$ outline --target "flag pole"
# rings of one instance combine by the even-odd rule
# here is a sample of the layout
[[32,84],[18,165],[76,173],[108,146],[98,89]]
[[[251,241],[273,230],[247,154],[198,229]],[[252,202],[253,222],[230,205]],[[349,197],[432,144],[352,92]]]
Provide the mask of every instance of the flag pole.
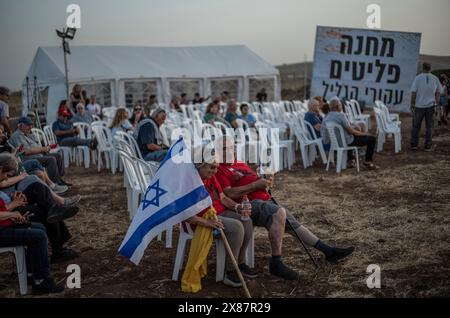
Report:
[[[236,260],[229,245],[228,241],[223,230],[224,229],[219,229],[220,231],[221,237],[222,239],[228,254],[233,264],[236,271],[241,282],[247,298],[252,298],[241,272],[238,265]],[[217,216],[215,216],[215,220],[218,220]]]

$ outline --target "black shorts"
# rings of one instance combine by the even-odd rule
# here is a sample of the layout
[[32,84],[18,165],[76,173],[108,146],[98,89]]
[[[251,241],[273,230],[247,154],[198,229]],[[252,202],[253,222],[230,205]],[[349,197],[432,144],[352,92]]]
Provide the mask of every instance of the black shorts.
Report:
[[[272,223],[272,218],[273,214],[277,213],[281,207],[270,200],[268,201],[264,201],[259,199],[251,201],[252,207],[252,212],[251,216],[254,226],[264,227],[268,230]],[[286,217],[288,222],[292,225],[294,229],[299,228],[300,224],[295,218],[286,208]],[[289,231],[291,230],[287,221],[286,224],[286,230]]]

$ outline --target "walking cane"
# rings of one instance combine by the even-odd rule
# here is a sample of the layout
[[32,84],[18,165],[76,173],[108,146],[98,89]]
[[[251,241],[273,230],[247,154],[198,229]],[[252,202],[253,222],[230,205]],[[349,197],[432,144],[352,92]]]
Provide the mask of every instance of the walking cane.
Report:
[[[226,237],[225,234],[222,229],[218,229],[220,230],[221,237],[222,239],[228,254],[230,258],[231,259],[235,269],[241,282],[247,298],[251,298],[251,296],[244,279],[238,265],[236,260],[233,254]],[[217,216],[215,216],[215,220],[218,220]]]
[[[305,250],[307,254],[313,263],[316,269],[320,268],[319,267],[314,258],[310,253],[308,249],[302,240],[299,235],[295,230],[289,219],[286,219],[286,221],[290,228],[295,234],[296,237],[301,244]],[[279,206],[279,205],[275,199],[273,197],[269,189],[269,194],[271,195],[271,199],[275,204]]]

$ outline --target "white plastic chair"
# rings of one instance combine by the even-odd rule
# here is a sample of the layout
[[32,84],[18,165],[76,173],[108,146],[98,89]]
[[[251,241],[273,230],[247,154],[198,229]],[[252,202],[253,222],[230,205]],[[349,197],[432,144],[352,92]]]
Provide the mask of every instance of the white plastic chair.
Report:
[[[65,169],[69,167],[71,161],[73,161],[74,152],[72,147],[60,146],[56,148],[51,150],[50,152],[56,152],[60,151],[63,155]],[[44,132],[47,138],[49,145],[53,144],[57,144],[57,140],[56,137],[53,132],[51,127],[47,125],[47,126],[44,127]]]
[[388,107],[381,101],[380,100],[376,100],[375,103],[375,107],[377,107],[384,112],[385,115],[389,124],[394,124],[401,125],[401,123],[399,119],[399,114],[394,114],[396,113],[391,114],[389,111]]
[[115,155],[115,150],[113,146],[113,141],[110,129],[104,127],[100,125],[93,125],[92,128],[93,133],[98,142],[97,148],[96,150],[98,154],[97,160],[98,170],[100,172],[102,165],[102,154],[104,154],[105,160],[105,164],[108,169],[111,167],[112,172],[114,175],[116,168],[116,163],[113,159]]
[[[75,149],[76,152],[75,157],[77,166],[81,165],[81,161],[83,161],[86,169],[90,167],[90,165],[91,149],[87,146],[77,146]],[[79,138],[84,139],[92,139],[92,132],[91,125],[83,122],[75,122],[72,126],[79,128],[80,134],[79,133]]]
[[135,170],[133,166],[133,160],[131,156],[125,151],[120,149],[118,152],[124,168],[124,177],[126,180],[127,189],[126,187],[127,199],[127,207],[129,212],[129,216],[130,220],[132,220],[139,206],[139,197],[141,193],[141,188]]
[[365,121],[367,124],[368,129],[372,128],[371,127],[370,116],[369,114],[364,114],[361,109],[360,105],[358,101],[354,99],[351,99],[350,102],[351,105],[356,119]]
[[354,113],[353,108],[350,102],[346,101],[345,106],[344,104],[345,112],[346,113],[344,113],[348,120],[350,124],[360,126],[362,123],[364,132],[368,132],[368,124],[365,120],[361,120],[356,118]]
[[395,149],[395,153],[401,152],[401,130],[399,126],[395,125],[389,125],[385,113],[381,110],[377,108],[374,108],[375,115],[377,124],[377,130],[378,134],[377,139],[377,152],[383,150],[383,145],[386,139],[386,136],[392,134],[394,137]]
[[[188,223],[184,222],[179,224],[180,229],[180,233],[178,241],[177,250],[172,278],[172,280],[177,281],[181,269],[183,264],[186,246],[187,241],[192,239],[194,233],[191,227]],[[215,238],[216,252],[216,282],[222,281],[224,279],[225,267],[226,256],[226,252],[223,241],[219,238]],[[254,236],[252,233],[252,237],[246,251],[245,261],[248,266],[254,267]],[[184,225],[186,228],[185,230]]]
[[27,270],[26,266],[25,247],[23,246],[16,246],[14,247],[8,247],[0,248],[0,253],[7,253],[9,252],[14,254],[15,256],[16,265],[18,276],[19,281],[20,293],[22,295],[26,295],[27,293],[28,286],[27,285]]
[[130,146],[131,147],[133,156],[134,156],[140,159],[143,159],[140,149],[135,138],[130,134],[125,132],[119,131],[117,131],[114,137],[115,139],[116,137],[127,142]]
[[[331,122],[326,122],[325,124],[331,142],[331,146],[328,160],[326,168],[327,172],[328,171],[330,163],[332,160],[335,152],[337,153],[336,170],[337,173],[340,173],[342,169],[346,168],[347,155],[347,151],[351,150],[355,152],[356,161],[357,165],[357,172],[359,172],[359,162],[358,147],[349,147],[346,142],[344,132],[342,126],[338,124]],[[339,137],[341,144],[339,143],[338,138],[336,134],[336,130],[338,131]]]

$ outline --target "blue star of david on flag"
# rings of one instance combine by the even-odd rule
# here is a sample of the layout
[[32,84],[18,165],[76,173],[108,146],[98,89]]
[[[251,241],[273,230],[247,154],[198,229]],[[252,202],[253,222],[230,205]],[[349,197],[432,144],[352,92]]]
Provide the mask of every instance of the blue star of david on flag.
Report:
[[[143,209],[146,209],[148,206],[153,205],[157,207],[159,207],[159,198],[165,194],[167,193],[167,191],[161,188],[159,184],[159,179],[158,179],[148,188],[145,194],[144,198],[142,202],[143,204]],[[152,190],[154,190],[155,194],[154,193],[155,196],[150,200],[147,199],[147,197]]]

